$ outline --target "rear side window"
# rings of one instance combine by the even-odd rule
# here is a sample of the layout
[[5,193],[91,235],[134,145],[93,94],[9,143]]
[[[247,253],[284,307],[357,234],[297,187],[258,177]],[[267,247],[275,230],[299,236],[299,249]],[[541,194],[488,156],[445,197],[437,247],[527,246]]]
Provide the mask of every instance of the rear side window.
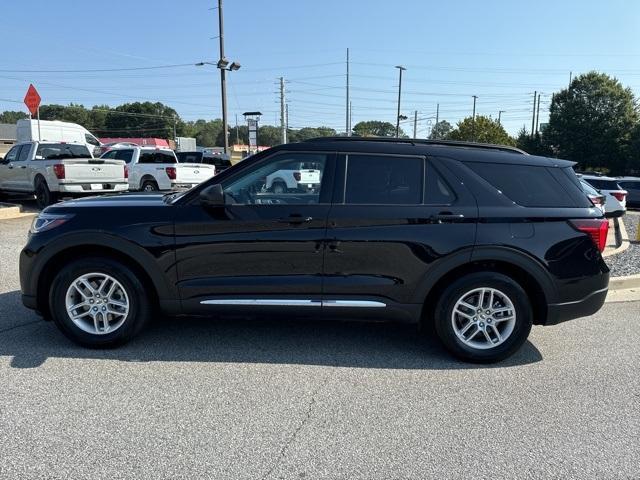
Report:
[[585,178],[584,180],[594,187],[599,190],[620,190],[620,187],[616,181],[612,180],[597,179]]
[[427,163],[425,181],[425,203],[429,205],[447,205],[452,204],[455,200],[455,195],[451,189],[442,177],[428,161]]
[[[574,198],[560,181],[561,176],[552,174],[548,167],[512,164],[503,164],[479,162],[469,162],[465,164],[477,174],[517,204],[527,207],[568,207],[585,206],[589,203],[576,204]],[[582,194],[586,203],[586,196]]]
[[126,163],[130,163],[132,159],[133,154],[133,150],[127,149],[125,150],[117,150],[117,153],[116,153],[114,158],[118,160],[122,160]]
[[622,182],[618,182],[619,185],[623,188],[629,190],[640,190],[640,181],[624,181]]
[[155,151],[142,151],[139,158],[138,163],[147,164],[152,164],[177,163],[175,157],[173,153],[159,150]]
[[409,205],[422,203],[423,175],[424,160],[420,158],[412,157],[365,155],[354,155],[350,154],[347,158],[347,168],[345,198],[345,203],[353,204]]

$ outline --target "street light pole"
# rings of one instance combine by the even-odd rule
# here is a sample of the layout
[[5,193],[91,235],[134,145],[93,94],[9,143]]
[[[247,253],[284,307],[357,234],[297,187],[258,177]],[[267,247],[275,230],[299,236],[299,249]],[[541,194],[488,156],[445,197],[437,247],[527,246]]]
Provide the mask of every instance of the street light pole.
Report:
[[[219,68],[220,72],[221,86],[221,95],[222,117],[223,124],[224,154],[227,155],[229,150],[228,133],[227,103],[226,92],[226,68]],[[224,48],[223,10],[222,0],[218,0],[219,30],[219,52],[221,61],[225,59]]]
[[399,138],[399,126],[400,118],[401,98],[402,76],[402,72],[407,69],[406,68],[402,66],[398,65],[399,66],[394,67],[399,69],[399,78],[398,95],[397,108],[396,131],[396,138]]

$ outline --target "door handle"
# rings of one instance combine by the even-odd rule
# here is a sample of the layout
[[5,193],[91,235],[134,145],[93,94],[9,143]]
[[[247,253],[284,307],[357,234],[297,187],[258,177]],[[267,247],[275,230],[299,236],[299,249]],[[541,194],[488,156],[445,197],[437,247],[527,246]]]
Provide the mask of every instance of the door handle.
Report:
[[20,166],[21,169],[26,169],[27,167],[23,165],[24,166]]
[[308,216],[303,216],[299,214],[293,214],[286,218],[281,218],[277,221],[281,222],[279,223],[297,224],[307,223],[313,220],[313,218]]
[[9,164],[8,167],[8,169],[12,169],[15,167],[11,164]]
[[449,222],[464,219],[464,215],[462,214],[454,214],[451,212],[441,212],[431,217],[436,223]]

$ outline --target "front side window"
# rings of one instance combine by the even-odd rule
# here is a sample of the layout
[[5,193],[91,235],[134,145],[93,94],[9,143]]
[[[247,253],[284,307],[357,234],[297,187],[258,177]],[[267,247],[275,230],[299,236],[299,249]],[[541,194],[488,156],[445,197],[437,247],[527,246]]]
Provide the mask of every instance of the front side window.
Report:
[[223,185],[225,195],[232,203],[247,204],[319,204],[323,176],[327,160],[327,154],[303,153],[283,153],[270,158],[239,177],[230,179],[229,183]]
[[26,161],[28,158],[29,154],[31,150],[31,145],[23,145],[17,157],[16,161],[19,162]]
[[117,151],[115,150],[110,150],[101,156],[101,158],[108,159],[115,159],[116,157]]
[[89,134],[85,134],[85,141],[89,144],[97,147],[100,146],[100,143],[96,138]]
[[416,157],[406,157],[386,155],[354,155],[350,154],[347,158],[347,166],[345,196],[345,203],[350,204],[406,205],[422,204],[424,159]]
[[9,163],[14,161],[17,159],[19,150],[21,149],[21,146],[13,146],[7,153],[4,158],[4,163]]
[[145,164],[172,164],[177,163],[176,157],[173,152],[159,150],[153,151],[141,151],[138,163]]

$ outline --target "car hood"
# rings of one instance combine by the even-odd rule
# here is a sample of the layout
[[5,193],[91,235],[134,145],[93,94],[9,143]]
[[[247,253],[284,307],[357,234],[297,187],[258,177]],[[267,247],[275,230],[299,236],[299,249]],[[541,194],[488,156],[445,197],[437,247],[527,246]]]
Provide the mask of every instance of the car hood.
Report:
[[93,208],[116,207],[143,207],[162,206],[169,205],[163,201],[164,195],[156,193],[141,193],[135,192],[133,193],[127,193],[78,198],[56,204],[46,209],[46,211],[59,210],[63,209],[66,210],[78,208]]

